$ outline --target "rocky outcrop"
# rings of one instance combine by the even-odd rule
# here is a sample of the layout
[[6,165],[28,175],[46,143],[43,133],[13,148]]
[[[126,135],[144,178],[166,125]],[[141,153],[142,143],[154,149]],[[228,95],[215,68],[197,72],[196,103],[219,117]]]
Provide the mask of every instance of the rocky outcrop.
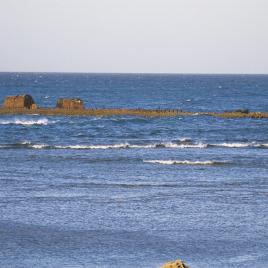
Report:
[[90,108],[88,109],[84,108],[84,101],[78,98],[73,98],[69,99],[63,98],[58,99],[56,106],[56,108],[52,108],[46,107],[47,108],[37,107],[33,99],[30,95],[21,95],[19,96],[12,96],[6,97],[3,107],[0,107],[0,115],[17,114],[37,114],[42,115],[83,116],[116,116],[127,115],[132,116],[155,117],[164,117],[187,116],[210,116],[224,118],[245,118],[264,119],[268,119],[268,112],[251,112],[247,109],[239,109],[235,111],[215,112],[189,112],[176,109],[140,109],[128,108],[130,109],[122,108]]
[[177,260],[173,262],[169,262],[163,265],[161,268],[191,268],[188,266],[180,260]]
[[69,99],[62,98],[58,99],[57,103],[56,108],[63,109],[84,109],[84,105],[83,100],[79,99]]
[[30,109],[37,109],[37,105],[35,103],[33,99],[30,95],[19,95],[15,96],[10,96],[6,97],[4,103],[3,107],[7,109],[25,109],[23,108]]

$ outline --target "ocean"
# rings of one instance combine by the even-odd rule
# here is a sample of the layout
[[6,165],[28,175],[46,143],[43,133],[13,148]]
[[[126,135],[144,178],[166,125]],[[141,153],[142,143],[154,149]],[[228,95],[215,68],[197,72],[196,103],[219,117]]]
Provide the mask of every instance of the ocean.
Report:
[[[23,115],[9,116],[0,116],[0,268],[105,267],[159,268],[165,262],[181,258],[192,268],[206,267],[217,268],[248,267],[263,268],[268,267],[268,119],[227,119],[204,116],[153,118],[129,116],[87,117]],[[87,108],[126,108],[179,109],[196,112],[205,111],[228,111],[242,108],[254,111],[268,111],[268,75],[210,75],[98,74],[0,73],[0,103],[7,95],[30,94],[40,107],[54,107],[59,97],[78,97],[83,99]]]

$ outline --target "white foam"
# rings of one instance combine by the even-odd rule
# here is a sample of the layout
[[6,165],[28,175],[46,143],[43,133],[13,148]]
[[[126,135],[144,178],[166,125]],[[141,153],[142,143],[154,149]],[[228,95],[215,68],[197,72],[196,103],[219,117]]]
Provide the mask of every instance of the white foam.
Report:
[[255,146],[251,143],[221,143],[219,144],[211,144],[214,146],[226,147],[235,148],[243,148],[253,146]]
[[45,144],[34,144],[29,147],[31,147],[35,149],[42,149],[47,147],[47,145]]
[[54,121],[48,122],[50,121],[46,118],[42,118],[42,119],[31,120],[23,119],[6,120],[1,120],[0,123],[2,125],[6,125],[10,124],[21,125],[29,126],[34,125],[48,125],[50,123],[54,123]]
[[162,146],[161,145],[166,148],[182,148],[180,149],[187,148],[207,148],[208,146],[208,144],[201,143],[189,144],[178,144],[170,142],[166,143],[158,144],[158,146]]
[[[188,142],[180,144],[180,143],[169,142],[161,143],[137,144],[133,144],[125,143],[97,145],[91,144],[58,145],[36,144],[32,143],[26,140],[19,143],[19,144],[24,145],[29,148],[40,149],[46,148],[49,149],[63,149],[86,150],[92,150],[97,149],[101,150],[112,149],[158,149],[156,148],[185,149],[190,148],[201,149],[206,148],[210,146],[220,147],[235,148],[245,148],[249,147],[260,148],[268,148],[268,144],[246,143],[222,143],[216,144],[194,143],[188,143]],[[8,146],[6,145],[1,145],[2,148]],[[189,140],[185,138],[185,142]]]
[[239,143],[233,142],[235,143],[223,143],[213,144],[209,144],[210,146],[219,147],[236,148],[251,148],[249,147],[256,148],[261,148],[266,147],[264,148],[268,147],[268,144],[263,144],[254,142],[248,143]]
[[156,148],[157,146],[157,144],[149,144],[145,145],[130,145],[126,148]]
[[208,165],[223,164],[227,162],[209,161],[211,160],[203,161],[198,161],[180,160],[145,160],[142,162],[149,163],[157,164],[170,165]]
[[40,149],[42,149],[48,147],[48,145],[46,144],[33,144],[29,141],[23,141],[18,144],[25,145],[29,148]]
[[208,144],[201,144],[203,143],[195,144],[176,144],[171,142],[169,143],[158,143],[146,144],[142,145],[136,144],[123,143],[107,145],[59,145],[53,146],[53,148],[60,149],[103,149],[101,150],[110,149],[137,149],[156,148],[160,147],[167,148],[206,148]]
[[193,139],[185,137],[184,137],[183,138],[179,138],[178,141],[183,142],[189,142]]
[[128,148],[129,144],[127,143],[121,143],[123,144],[106,145],[65,145],[61,146],[61,145],[54,146],[54,148],[61,149],[113,149]]

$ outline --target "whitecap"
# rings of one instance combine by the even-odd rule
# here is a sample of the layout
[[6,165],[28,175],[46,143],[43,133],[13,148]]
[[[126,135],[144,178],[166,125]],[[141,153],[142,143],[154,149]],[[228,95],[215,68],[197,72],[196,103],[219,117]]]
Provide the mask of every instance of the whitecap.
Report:
[[187,148],[207,148],[208,146],[208,144],[200,143],[194,143],[184,144],[180,144],[169,142],[165,143],[162,143],[158,144],[159,147],[164,146],[162,147],[169,148],[178,148],[182,149]]
[[30,148],[38,149],[42,149],[48,147],[48,145],[46,144],[34,144],[29,141],[23,141],[19,143],[21,145],[25,145],[25,147]]
[[208,144],[197,143],[199,144],[178,144],[170,142],[166,143],[162,143],[142,144],[134,144],[124,143],[105,145],[56,145],[52,148],[59,149],[104,149],[102,150],[109,149],[137,149],[158,148],[177,148],[181,149],[186,148],[206,148]]
[[31,119],[33,120],[25,119],[21,119],[5,120],[1,120],[0,123],[2,125],[6,125],[10,124],[19,125],[29,126],[36,125],[48,125],[50,123],[54,123],[54,121],[50,121],[46,118],[41,118],[43,119]]
[[128,148],[142,148],[140,149],[145,148],[156,148],[157,146],[157,144],[149,144],[145,145],[128,145],[127,149]]
[[35,149],[42,149],[47,147],[47,145],[45,144],[34,144],[29,146]]
[[115,149],[128,148],[129,146],[129,144],[127,143],[120,143],[122,144],[106,145],[58,145],[54,146],[54,148],[59,149]]
[[225,143],[213,144],[210,145],[214,146],[224,147],[235,148],[244,148],[249,147],[254,145],[251,143],[238,143],[234,142],[236,143]]
[[182,138],[178,138],[178,141],[181,142],[191,142],[191,138],[184,137]]
[[202,161],[198,161],[180,160],[143,160],[143,162],[148,163],[156,164],[171,165],[215,165],[224,164],[228,162],[211,161],[211,160]]

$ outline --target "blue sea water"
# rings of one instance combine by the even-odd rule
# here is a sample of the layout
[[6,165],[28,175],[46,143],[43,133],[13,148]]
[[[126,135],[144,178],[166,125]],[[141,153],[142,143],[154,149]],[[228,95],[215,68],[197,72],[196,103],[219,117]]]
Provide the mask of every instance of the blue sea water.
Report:
[[[268,119],[225,119],[203,116],[152,118],[124,116],[100,117],[25,116],[0,116],[0,267],[8,268],[41,267],[139,267],[158,268],[165,262],[181,258],[193,268],[204,267],[268,267]],[[0,73],[0,103],[8,95],[27,93],[32,95],[39,106],[54,107],[58,97],[79,97],[83,99],[87,107],[106,108],[160,108],[181,109],[189,111],[221,111],[242,108],[259,111],[268,111],[268,75],[188,75],[92,74]]]

